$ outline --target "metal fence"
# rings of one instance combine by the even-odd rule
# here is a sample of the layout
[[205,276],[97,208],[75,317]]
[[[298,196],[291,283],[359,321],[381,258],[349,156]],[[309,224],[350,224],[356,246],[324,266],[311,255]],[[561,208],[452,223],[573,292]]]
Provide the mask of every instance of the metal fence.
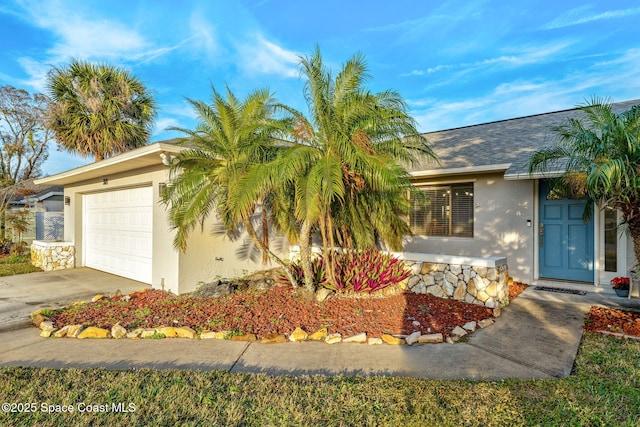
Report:
[[36,240],[45,240],[47,241],[64,240],[64,217],[63,212],[36,212],[35,220],[36,224]]

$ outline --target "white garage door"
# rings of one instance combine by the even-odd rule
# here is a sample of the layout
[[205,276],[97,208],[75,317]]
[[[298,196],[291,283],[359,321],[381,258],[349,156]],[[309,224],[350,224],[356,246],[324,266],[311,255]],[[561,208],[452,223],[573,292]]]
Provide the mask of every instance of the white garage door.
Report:
[[141,187],[84,195],[84,264],[89,267],[150,284],[152,279],[152,220],[153,204],[152,187]]

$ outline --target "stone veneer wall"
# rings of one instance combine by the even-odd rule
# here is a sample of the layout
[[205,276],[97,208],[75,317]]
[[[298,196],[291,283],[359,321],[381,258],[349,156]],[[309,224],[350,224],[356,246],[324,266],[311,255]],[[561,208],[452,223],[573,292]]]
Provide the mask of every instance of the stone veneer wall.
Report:
[[460,257],[432,254],[404,253],[400,256],[412,271],[412,275],[408,279],[408,288],[416,293],[428,293],[440,297],[451,298],[492,308],[507,306],[509,302],[508,291],[508,267],[506,259],[497,257],[483,258]]
[[33,265],[40,268],[45,271],[59,270],[73,268],[75,267],[75,247],[72,242],[55,242],[41,241],[35,240],[31,246],[31,261]]

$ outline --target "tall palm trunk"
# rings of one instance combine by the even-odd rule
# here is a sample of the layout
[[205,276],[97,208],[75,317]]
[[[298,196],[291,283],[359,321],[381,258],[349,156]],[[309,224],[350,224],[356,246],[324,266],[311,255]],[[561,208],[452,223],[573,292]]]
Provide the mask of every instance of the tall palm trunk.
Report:
[[300,248],[301,265],[303,269],[304,277],[304,288],[307,293],[312,293],[316,290],[313,282],[313,274],[311,260],[311,249],[312,251],[311,237],[312,223],[308,220],[304,220],[301,226],[300,233],[300,240],[299,244]]

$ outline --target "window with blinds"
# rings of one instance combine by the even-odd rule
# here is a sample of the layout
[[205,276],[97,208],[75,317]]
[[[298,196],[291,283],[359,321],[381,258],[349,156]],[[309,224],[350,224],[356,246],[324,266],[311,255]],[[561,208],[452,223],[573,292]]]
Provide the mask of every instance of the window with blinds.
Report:
[[413,233],[417,235],[436,236],[473,237],[474,207],[473,183],[456,184],[425,187],[421,188],[426,194],[429,199],[425,202],[414,200],[410,217],[410,223]]

